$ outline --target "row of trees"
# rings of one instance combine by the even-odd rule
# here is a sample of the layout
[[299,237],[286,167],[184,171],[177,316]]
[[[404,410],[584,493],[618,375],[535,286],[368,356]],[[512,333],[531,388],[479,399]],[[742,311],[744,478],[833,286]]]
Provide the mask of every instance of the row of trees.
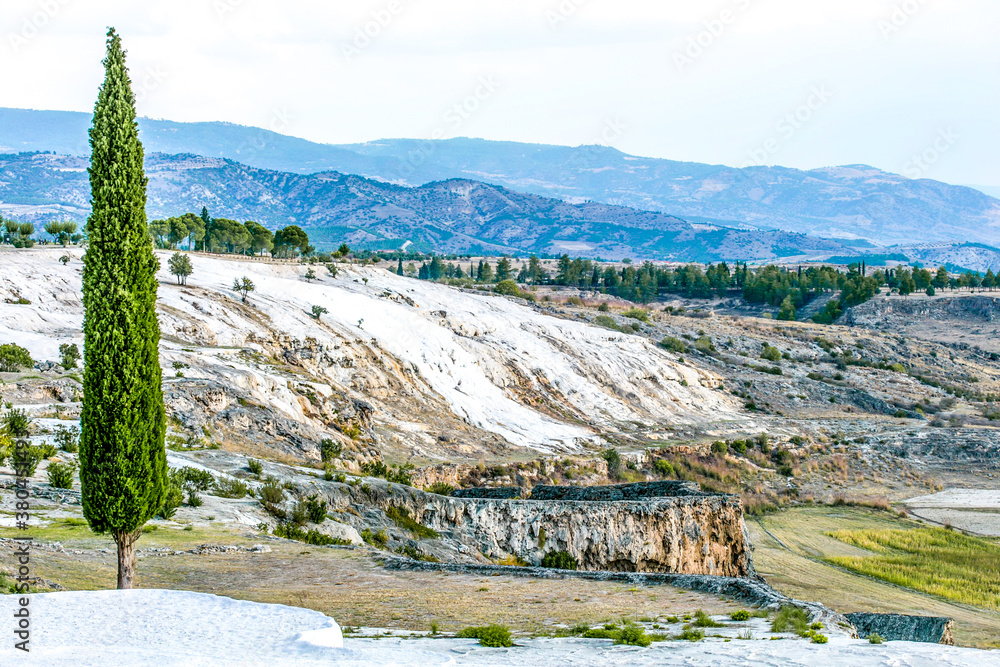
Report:
[[251,255],[263,255],[268,253],[275,257],[284,258],[305,257],[315,252],[306,232],[296,225],[291,225],[273,232],[256,221],[239,222],[231,219],[210,217],[207,208],[203,207],[201,214],[186,213],[182,216],[150,221],[149,232],[158,248],[175,249],[179,247],[209,252]]

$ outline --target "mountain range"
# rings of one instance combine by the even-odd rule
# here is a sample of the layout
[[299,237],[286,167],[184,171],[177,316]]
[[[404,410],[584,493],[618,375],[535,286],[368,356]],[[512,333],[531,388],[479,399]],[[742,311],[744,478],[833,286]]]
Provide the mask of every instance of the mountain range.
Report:
[[[736,168],[631,156],[603,146],[566,147],[470,139],[426,140],[393,139],[350,145],[319,144],[261,129],[224,123],[185,123],[141,118],[142,139],[150,155],[152,185],[150,215],[165,215],[192,208],[200,197],[218,216],[251,217],[274,225],[293,220],[331,238],[347,235],[375,246],[407,241],[441,250],[508,249],[670,259],[762,259],[866,252],[892,245],[918,246],[969,243],[995,244],[1000,235],[1000,201],[971,188],[927,180],[911,180],[861,164],[804,171],[779,167]],[[9,214],[38,219],[60,212],[78,218],[86,208],[86,193],[71,175],[78,165],[70,158],[89,154],[85,133],[91,118],[86,113],[0,109],[0,152],[51,151],[68,157],[33,163],[50,169],[45,176],[0,182],[1,208]],[[21,170],[32,162],[6,155],[4,168]]]

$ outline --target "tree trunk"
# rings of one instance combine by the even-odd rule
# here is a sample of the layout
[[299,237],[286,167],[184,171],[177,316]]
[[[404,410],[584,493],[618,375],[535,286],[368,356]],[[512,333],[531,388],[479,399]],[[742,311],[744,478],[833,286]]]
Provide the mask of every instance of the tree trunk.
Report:
[[118,575],[117,588],[121,590],[133,588],[136,570],[136,560],[135,545],[141,534],[141,529],[130,533],[115,533],[114,538],[117,545],[118,561]]

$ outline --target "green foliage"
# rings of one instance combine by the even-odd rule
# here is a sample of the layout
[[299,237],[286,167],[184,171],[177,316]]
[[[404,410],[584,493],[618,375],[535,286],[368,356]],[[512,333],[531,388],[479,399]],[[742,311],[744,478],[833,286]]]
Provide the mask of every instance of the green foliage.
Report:
[[278,537],[298,541],[317,546],[338,545],[346,546],[351,544],[350,540],[332,537],[314,529],[306,530],[295,524],[279,524],[273,529],[273,534]]
[[675,337],[669,336],[662,340],[659,345],[663,348],[679,354],[683,354],[689,352],[689,346],[683,341]]
[[172,255],[168,261],[168,266],[170,273],[176,277],[178,284],[182,285],[186,284],[187,277],[193,273],[193,267],[189,257],[184,253],[177,252]]
[[621,476],[623,468],[623,463],[620,454],[614,448],[610,448],[602,452],[601,456],[607,461],[608,467],[608,476],[612,479],[617,479]]
[[781,608],[771,623],[771,631],[777,633],[783,633],[790,632],[802,635],[809,631],[809,616],[802,608],[787,606]]
[[319,320],[323,314],[327,314],[329,311],[325,308],[316,304],[311,307],[311,314],[315,319]]
[[320,448],[321,459],[324,463],[332,460],[340,456],[342,452],[342,444],[339,442],[328,438],[322,440]]
[[702,610],[697,610],[692,622],[693,626],[701,628],[717,628],[724,627],[724,624],[715,621],[707,614]]
[[679,634],[675,636],[675,639],[696,642],[703,640],[705,636],[704,631],[696,628],[684,628]]
[[263,472],[263,465],[261,461],[256,459],[248,459],[247,466],[249,471],[253,474],[260,476]]
[[843,308],[840,301],[833,299],[826,304],[823,310],[812,317],[813,322],[821,324],[831,324],[839,318],[843,313]]
[[90,169],[91,213],[85,229],[90,242],[83,260],[84,350],[85,355],[80,448],[81,497],[85,518],[96,533],[112,533],[120,546],[161,508],[167,486],[165,438],[166,420],[161,387],[162,375],[159,360],[160,335],[156,311],[157,273],[159,266],[148,232],[145,209],[147,180],[143,168],[143,149],[138,136],[136,113],[121,41],[112,28],[108,34],[105,79],[100,90],[89,135],[92,152]]
[[172,484],[167,487],[161,507],[157,510],[157,515],[164,519],[172,519],[175,514],[177,509],[183,502],[183,490],[177,485]]
[[830,557],[831,562],[854,572],[957,602],[995,611],[1000,610],[1000,546],[997,542],[935,527],[923,527],[910,530],[882,530],[836,531],[829,535],[843,542],[874,552],[874,556]]
[[30,433],[31,419],[25,410],[11,407],[3,414],[3,424],[8,434],[14,438],[24,438],[28,437]]
[[541,567],[548,568],[566,570],[578,570],[578,563],[572,555],[565,551],[552,551],[545,554],[541,561]]
[[761,358],[772,362],[776,362],[780,361],[782,357],[781,353],[778,349],[767,344],[766,343],[760,356]]
[[77,363],[81,357],[78,346],[74,343],[72,344],[63,344],[59,346],[60,358],[60,363],[64,369],[73,369],[77,367]]
[[361,532],[360,535],[363,541],[377,548],[385,548],[388,542],[388,536],[384,528],[376,533],[365,527]]
[[323,522],[326,518],[327,512],[327,504],[325,500],[321,500],[315,495],[310,495],[305,501],[300,503],[308,520],[312,523],[318,524]]
[[878,645],[884,643],[885,639],[876,633],[873,633],[868,636],[868,640],[870,644]]
[[632,308],[622,313],[623,317],[634,319],[647,324],[650,321],[648,312],[642,309],[636,308]]
[[818,633],[814,633],[812,636],[811,643],[820,644],[824,644],[828,643],[828,639],[825,635]]
[[707,336],[702,336],[695,340],[694,345],[695,350],[707,355],[713,354],[717,352],[712,339]]
[[73,484],[73,476],[76,471],[76,467],[75,463],[65,464],[58,462],[53,462],[48,465],[47,471],[48,482],[52,487],[64,489],[71,489]]
[[421,553],[414,547],[408,544],[404,544],[396,548],[395,552],[399,554],[404,555],[414,560],[426,562],[440,562],[439,559],[431,555]]
[[16,372],[21,368],[30,368],[35,364],[32,359],[28,350],[14,343],[0,345],[0,371],[5,372]]
[[192,489],[199,491],[208,491],[212,486],[215,481],[215,477],[211,473],[206,470],[189,467],[184,467],[170,472],[171,480],[179,486]]
[[18,476],[30,477],[34,475],[38,465],[44,457],[44,453],[40,448],[32,446],[15,446],[11,455],[12,465]]
[[256,286],[250,278],[246,276],[242,276],[244,277],[235,279],[231,289],[239,294],[243,303],[246,302],[248,294],[256,290]]
[[796,311],[797,309],[792,295],[789,295],[782,301],[778,315],[778,320],[787,321],[794,321],[796,318]]
[[649,646],[653,640],[645,633],[644,628],[640,625],[629,622],[618,632],[618,636],[614,641],[615,644],[640,646],[645,647]]
[[424,490],[427,492],[449,497],[455,489],[455,487],[449,484],[442,482],[436,482]]
[[203,503],[202,499],[195,488],[188,488],[187,491],[188,494],[187,499],[187,504],[192,507],[200,507]]
[[658,459],[654,465],[655,469],[664,477],[671,477],[675,475],[675,471],[673,465],[668,461],[664,459]]
[[748,621],[751,617],[750,611],[744,610],[739,610],[730,614],[731,620],[737,622]]
[[225,477],[221,477],[215,480],[213,494],[219,497],[238,499],[242,498],[250,494],[250,489],[245,483],[238,479]]
[[270,505],[275,506],[281,503],[285,500],[285,494],[284,489],[280,486],[275,478],[268,478],[268,480],[261,486],[257,492],[258,499],[266,506]]
[[479,640],[480,645],[487,647],[509,647],[513,646],[510,630],[505,626],[493,624],[488,626],[466,628],[460,631],[456,634],[456,638],[466,638]]
[[494,293],[502,295],[514,296],[516,297],[520,296],[520,291],[515,281],[511,279],[504,279],[497,283],[494,289]]
[[384,462],[380,460],[366,462],[361,465],[361,470],[363,474],[373,477],[378,477],[397,484],[408,485],[412,485],[412,471],[414,467],[411,463],[397,466],[386,466]]
[[398,526],[412,533],[418,537],[428,539],[434,539],[439,537],[439,533],[421,524],[412,517],[408,509],[404,507],[392,505],[387,508],[385,512],[387,516],[393,520]]

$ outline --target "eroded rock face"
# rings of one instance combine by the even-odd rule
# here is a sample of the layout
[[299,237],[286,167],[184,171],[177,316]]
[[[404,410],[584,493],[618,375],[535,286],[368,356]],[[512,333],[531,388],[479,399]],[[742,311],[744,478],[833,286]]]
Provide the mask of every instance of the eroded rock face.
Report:
[[865,638],[873,634],[877,634],[887,641],[909,641],[935,643],[954,645],[953,629],[954,624],[951,618],[892,614],[866,613],[845,613],[846,618],[856,627],[860,637]]
[[424,524],[443,533],[460,533],[462,542],[475,545],[487,558],[498,559],[513,555],[537,566],[548,551],[566,551],[576,559],[581,569],[694,574],[740,577],[755,576],[740,500],[736,496],[712,496],[665,498],[636,501],[555,501],[463,499],[430,496],[419,514]]

